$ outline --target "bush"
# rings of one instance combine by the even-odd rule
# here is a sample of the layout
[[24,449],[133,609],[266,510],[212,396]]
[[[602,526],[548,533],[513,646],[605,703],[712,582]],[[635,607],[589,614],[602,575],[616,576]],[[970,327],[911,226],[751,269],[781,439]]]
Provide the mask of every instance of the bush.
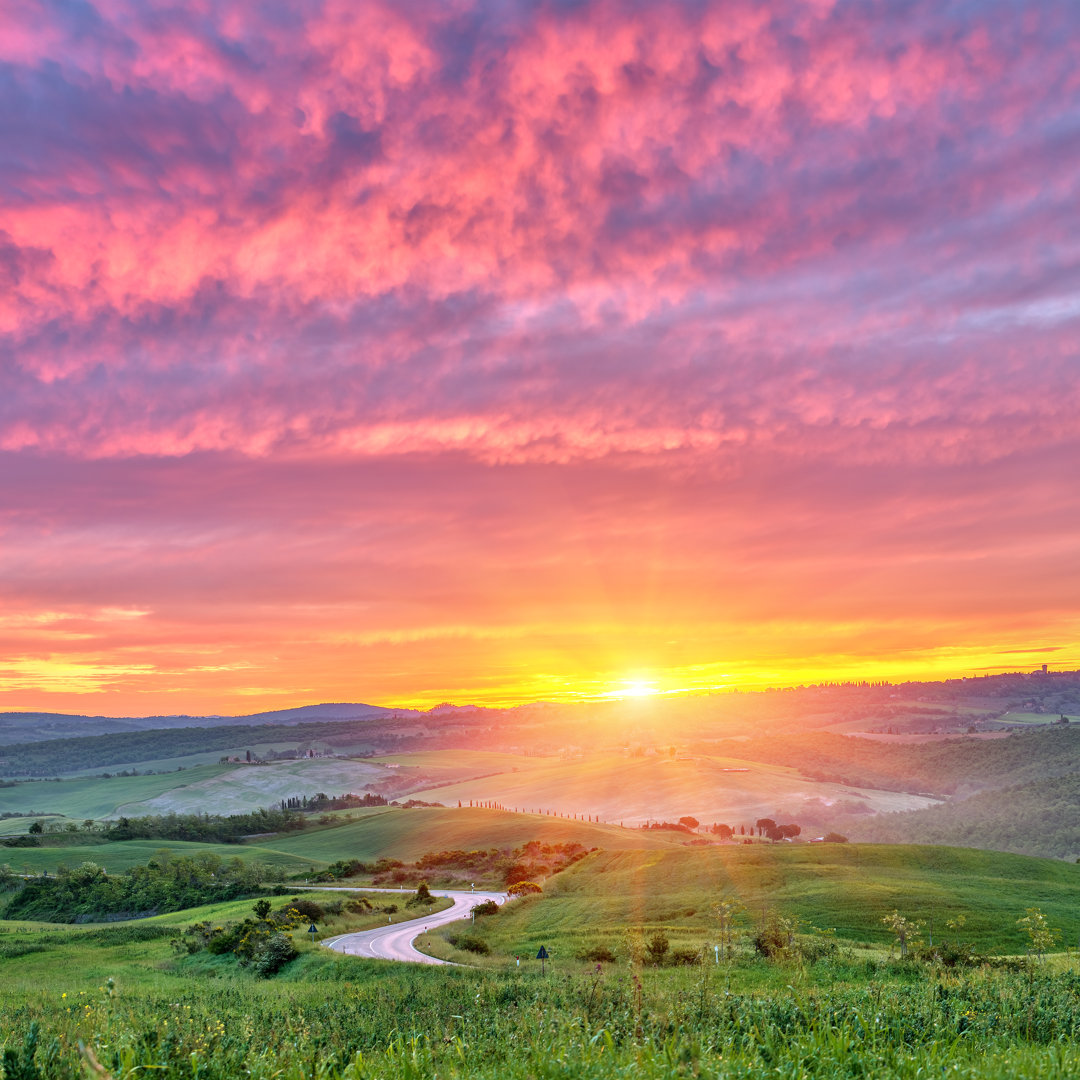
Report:
[[293,910],[303,918],[313,922],[322,920],[325,914],[324,908],[316,902],[305,898],[299,898],[293,897],[284,908],[279,911],[278,915],[286,915]]
[[472,907],[471,912],[474,916],[481,916],[498,914],[499,906],[494,900],[487,900]]
[[541,894],[543,891],[542,887],[534,882],[528,881],[521,881],[510,886],[507,891],[510,896],[517,897],[532,894]]
[[701,963],[701,950],[685,948],[671,950],[671,962],[677,966],[694,966]]
[[423,906],[434,904],[437,899],[431,895],[428,885],[426,881],[421,881],[418,885],[415,895],[406,902],[406,907]]
[[663,964],[670,947],[669,941],[665,933],[661,930],[657,930],[650,937],[645,946],[650,962],[657,965]]
[[753,945],[758,954],[767,958],[774,959],[782,957],[789,954],[789,949],[793,944],[793,929],[787,921],[772,914],[753,939]]
[[617,961],[616,954],[606,945],[601,944],[588,947],[578,952],[577,959],[585,961],[613,963]]
[[253,966],[258,975],[265,978],[272,977],[283,967],[299,955],[291,937],[283,933],[279,932],[271,935],[261,947],[255,957]]
[[448,942],[454,947],[458,949],[480,955],[486,955],[490,953],[490,948],[485,941],[473,935],[467,934],[454,934],[447,937]]

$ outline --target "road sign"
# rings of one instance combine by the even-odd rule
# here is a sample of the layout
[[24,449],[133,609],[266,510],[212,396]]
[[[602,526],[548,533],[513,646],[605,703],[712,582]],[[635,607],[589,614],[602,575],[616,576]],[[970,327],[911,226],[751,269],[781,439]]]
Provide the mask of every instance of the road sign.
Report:
[[542,966],[542,975],[546,974],[546,966],[545,962],[549,955],[545,947],[542,944],[537,954],[537,958],[541,960]]

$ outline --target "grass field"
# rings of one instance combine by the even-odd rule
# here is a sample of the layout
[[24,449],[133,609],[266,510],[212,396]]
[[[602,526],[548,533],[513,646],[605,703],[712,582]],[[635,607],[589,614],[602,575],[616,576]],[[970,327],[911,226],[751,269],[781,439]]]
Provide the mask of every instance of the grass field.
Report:
[[1080,927],[1080,867],[1057,861],[956,848],[855,844],[849,845],[768,845],[594,853],[545,884],[545,897],[514,905],[482,925],[495,954],[535,954],[541,944],[569,962],[582,941],[607,940],[620,949],[626,930],[663,928],[675,942],[696,948],[715,939],[714,908],[723,896],[741,904],[743,926],[757,925],[766,909],[800,921],[803,926],[835,931],[840,940],[885,943],[890,938],[880,919],[895,909],[942,938],[948,919],[964,914],[963,938],[983,951],[1020,952],[1027,941],[1017,923],[1027,907],[1040,907],[1069,942],[1076,943]]
[[[1018,712],[1009,711],[1000,717],[996,722],[1002,724],[1045,725],[1059,721],[1060,713],[1036,713],[1017,711]],[[1077,715],[1066,714],[1071,722],[1080,719]]]
[[[110,873],[116,873],[149,861],[157,851],[167,848],[177,854],[212,853],[226,859],[237,857],[247,862],[259,862],[275,867],[287,874],[305,873],[313,864],[313,859],[256,845],[216,844],[158,840],[134,840],[92,845],[65,846],[32,848],[0,848],[0,863],[6,863],[17,873],[55,872],[58,866],[77,867],[85,861],[95,862]],[[319,869],[323,864],[316,860],[314,864]]]
[[334,827],[297,833],[264,842],[274,850],[328,863],[344,858],[368,860],[385,855],[411,862],[428,851],[503,848],[512,849],[535,839],[547,843],[579,842],[585,846],[612,849],[643,848],[667,848],[686,839],[681,834],[650,833],[613,826],[542,816],[476,808],[422,808],[404,809],[389,807],[368,810],[360,820]]
[[[946,1075],[952,1080],[1060,1080],[1080,1073],[1080,973],[1063,957],[1022,970],[958,969],[888,960],[882,932],[865,920],[879,947],[841,952],[814,963],[763,959],[748,948],[747,931],[740,932],[734,959],[687,968],[582,962],[572,954],[581,942],[620,933],[640,891],[686,907],[724,886],[781,895],[788,911],[868,904],[875,888],[878,903],[945,892],[992,914],[1041,895],[1045,906],[1076,902],[1075,867],[975,851],[852,848],[746,848],[598,853],[562,875],[546,897],[516,903],[494,917],[477,920],[476,933],[508,946],[498,969],[412,967],[331,954],[295,934],[300,956],[273,980],[260,980],[228,956],[180,956],[169,944],[184,921],[238,919],[249,913],[249,900],[128,924],[55,930],[0,928],[0,1042],[8,1051],[6,1075],[56,1080],[153,1075],[164,1080],[422,1080],[655,1080],[868,1077],[904,1080]],[[545,976],[533,958],[538,939],[553,953]],[[527,945],[532,951],[519,969],[507,956]],[[101,1069],[80,1058],[79,1043],[88,1047]],[[1004,929],[993,938],[999,948],[1013,945]],[[605,906],[628,891],[632,906]],[[671,923],[693,922],[685,913],[666,916]]]

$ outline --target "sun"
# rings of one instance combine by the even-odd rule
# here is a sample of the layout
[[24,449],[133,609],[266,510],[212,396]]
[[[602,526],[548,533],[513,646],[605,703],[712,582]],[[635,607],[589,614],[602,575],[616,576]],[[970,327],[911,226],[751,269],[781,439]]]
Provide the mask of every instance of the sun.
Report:
[[622,681],[620,689],[613,692],[612,696],[639,698],[651,696],[660,692],[655,683],[640,679],[629,679]]

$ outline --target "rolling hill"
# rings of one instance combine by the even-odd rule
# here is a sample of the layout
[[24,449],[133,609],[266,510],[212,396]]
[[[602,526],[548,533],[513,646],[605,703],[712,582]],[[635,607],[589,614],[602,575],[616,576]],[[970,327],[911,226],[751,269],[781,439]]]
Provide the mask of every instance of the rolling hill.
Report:
[[541,943],[568,956],[585,941],[609,940],[619,949],[627,929],[665,928],[677,939],[716,941],[715,904],[722,898],[734,899],[741,907],[740,925],[753,928],[767,909],[798,920],[804,928],[834,929],[839,939],[888,943],[890,936],[880,919],[894,910],[924,923],[923,936],[952,936],[946,920],[964,914],[963,939],[986,951],[1022,952],[1026,940],[1016,921],[1028,907],[1038,906],[1063,933],[1065,942],[1076,941],[1080,925],[1080,867],[1050,860],[967,849],[904,845],[767,845],[595,852],[548,882],[543,899],[512,906],[483,929],[498,952],[535,952]]

